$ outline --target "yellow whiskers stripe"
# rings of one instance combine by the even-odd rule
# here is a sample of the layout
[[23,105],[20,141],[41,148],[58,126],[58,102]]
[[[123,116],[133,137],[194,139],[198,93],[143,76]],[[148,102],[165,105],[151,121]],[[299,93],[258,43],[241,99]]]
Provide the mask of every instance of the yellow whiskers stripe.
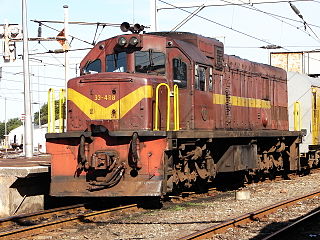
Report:
[[153,90],[152,86],[147,85],[139,88],[133,91],[122,98],[118,100],[109,106],[108,107],[104,107],[89,98],[74,90],[75,89],[68,88],[68,100],[72,101],[82,112],[92,120],[97,120],[102,119],[111,120],[120,119],[124,116],[137,104],[144,98],[152,98]]
[[[253,98],[249,98],[234,96],[230,96],[230,102],[232,106],[248,107],[257,108],[263,108],[270,109],[271,107],[271,102],[267,100],[257,99]],[[213,103],[222,105],[226,104],[226,96],[222,94],[213,94]]]

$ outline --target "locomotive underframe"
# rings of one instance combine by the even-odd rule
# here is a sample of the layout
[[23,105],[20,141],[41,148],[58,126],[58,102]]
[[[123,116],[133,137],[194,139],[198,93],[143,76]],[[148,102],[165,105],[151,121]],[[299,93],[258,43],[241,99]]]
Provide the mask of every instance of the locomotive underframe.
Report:
[[[197,185],[203,185],[214,180],[217,173],[226,172],[236,172],[243,171],[251,174],[261,172],[301,170],[298,145],[301,139],[300,132],[294,132],[274,130],[268,131],[233,131],[111,131],[107,133],[108,137],[116,140],[131,142],[132,136],[137,135],[142,145],[148,142],[155,147],[162,142],[160,151],[163,159],[156,159],[159,163],[159,175],[148,176],[139,174],[139,168],[134,167],[128,162],[124,163],[126,173],[130,172],[112,187],[103,187],[95,191],[89,191],[89,182],[87,177],[83,175],[77,175],[64,176],[52,173],[51,195],[59,196],[161,196],[177,189],[189,189]],[[94,132],[70,132],[68,133],[53,133],[45,135],[48,143],[63,144],[68,145],[68,143],[78,144],[80,137],[84,136],[89,145],[96,137]]]

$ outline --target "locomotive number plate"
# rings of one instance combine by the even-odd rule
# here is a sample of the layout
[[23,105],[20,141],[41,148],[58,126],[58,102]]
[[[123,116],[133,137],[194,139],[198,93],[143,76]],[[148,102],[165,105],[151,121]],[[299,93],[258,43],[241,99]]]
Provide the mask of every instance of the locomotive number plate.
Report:
[[99,100],[97,101],[104,100],[111,101],[116,99],[116,96],[114,95],[94,95],[94,100]]

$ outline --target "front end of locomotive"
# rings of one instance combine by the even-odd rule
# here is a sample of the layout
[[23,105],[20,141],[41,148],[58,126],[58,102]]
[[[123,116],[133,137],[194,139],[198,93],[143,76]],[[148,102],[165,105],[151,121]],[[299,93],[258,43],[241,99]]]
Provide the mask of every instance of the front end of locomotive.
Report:
[[165,131],[153,131],[153,107],[155,99],[155,90],[157,85],[165,82],[165,49],[150,48],[151,44],[155,46],[165,46],[163,38],[134,34],[115,37],[98,43],[88,54],[81,63],[81,76],[68,81],[67,102],[67,131],[62,133],[50,133],[46,134],[47,142],[47,152],[51,154],[51,182],[50,195],[55,196],[89,196],[110,197],[133,196],[161,196],[163,192],[164,169],[163,162],[165,149],[167,148],[167,140],[165,136]]

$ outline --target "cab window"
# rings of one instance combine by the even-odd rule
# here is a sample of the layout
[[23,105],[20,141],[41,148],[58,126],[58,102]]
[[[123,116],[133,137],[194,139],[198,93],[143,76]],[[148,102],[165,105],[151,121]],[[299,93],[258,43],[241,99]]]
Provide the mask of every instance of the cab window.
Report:
[[174,84],[177,84],[179,88],[186,88],[187,86],[187,64],[179,59],[173,59],[173,80]]
[[195,89],[203,91],[206,91],[206,68],[198,65],[196,65],[195,78]]
[[91,73],[100,73],[101,71],[101,60],[99,59],[97,59],[91,62],[90,60],[86,65],[86,67],[84,69],[84,74]]
[[106,56],[106,72],[127,72],[127,56],[126,52],[119,52],[121,53],[117,53],[109,55]]
[[149,51],[136,51],[135,54],[135,72],[140,73],[160,74],[163,75],[165,74],[165,54],[160,52],[154,52],[150,49]]

